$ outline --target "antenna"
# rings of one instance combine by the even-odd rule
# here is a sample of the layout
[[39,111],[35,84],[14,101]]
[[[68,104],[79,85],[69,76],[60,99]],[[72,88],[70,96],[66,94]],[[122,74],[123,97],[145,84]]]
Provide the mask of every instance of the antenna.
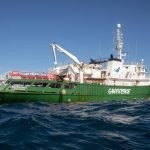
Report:
[[115,47],[115,32],[113,32],[112,35],[113,40],[112,43],[112,50],[114,53]]
[[116,37],[116,49],[118,52],[117,51],[118,56],[119,57],[117,58],[122,60],[122,56],[124,56],[122,54],[123,50],[123,46],[122,35],[121,28],[121,24],[117,24]]

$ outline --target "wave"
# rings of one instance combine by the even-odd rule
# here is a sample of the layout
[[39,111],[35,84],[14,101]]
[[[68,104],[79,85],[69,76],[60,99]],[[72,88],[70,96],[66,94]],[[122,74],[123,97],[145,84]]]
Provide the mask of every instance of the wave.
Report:
[[38,103],[28,103],[8,104],[0,105],[0,145],[1,149],[56,149],[60,150],[65,149],[86,149],[84,150],[91,149],[135,149],[150,149],[149,141],[150,139],[150,100],[145,100],[143,101],[103,102],[99,103],[82,103],[60,104]]

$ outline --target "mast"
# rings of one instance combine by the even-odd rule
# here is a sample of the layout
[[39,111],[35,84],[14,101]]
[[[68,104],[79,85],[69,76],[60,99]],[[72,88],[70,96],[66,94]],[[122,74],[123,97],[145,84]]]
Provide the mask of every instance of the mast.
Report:
[[121,24],[117,24],[116,37],[116,45],[117,55],[118,59],[122,60],[123,52],[123,44],[122,35],[123,35],[121,31]]

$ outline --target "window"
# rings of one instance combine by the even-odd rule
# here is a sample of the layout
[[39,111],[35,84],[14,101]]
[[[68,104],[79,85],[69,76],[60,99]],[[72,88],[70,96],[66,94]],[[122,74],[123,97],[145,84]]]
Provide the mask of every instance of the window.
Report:
[[76,84],[68,83],[69,84],[64,84],[64,88],[67,89],[71,89],[75,88]]
[[37,87],[46,87],[47,85],[47,83],[33,83],[32,86]]
[[51,88],[61,88],[61,85],[63,84],[59,83],[50,83],[48,87]]

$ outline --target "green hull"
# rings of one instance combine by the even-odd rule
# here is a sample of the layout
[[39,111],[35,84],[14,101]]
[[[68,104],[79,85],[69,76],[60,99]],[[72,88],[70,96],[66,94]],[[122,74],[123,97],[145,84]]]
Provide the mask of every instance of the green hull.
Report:
[[[20,102],[51,102],[55,103],[68,102],[91,102],[102,101],[119,100],[123,100],[142,99],[146,99],[150,97],[150,86],[111,86],[96,84],[90,84],[86,83],[82,84],[78,83],[70,83],[43,81],[36,81],[36,83],[38,86],[33,85],[35,81],[28,81],[28,84],[30,83],[30,86],[16,86],[16,80],[11,80],[8,84],[2,85],[0,87],[0,101],[1,103]],[[27,81],[19,81],[18,79],[17,84],[20,82],[23,84],[27,82]],[[40,85],[45,85],[42,87],[38,85]],[[53,87],[50,85],[53,84]],[[14,86],[15,83],[15,88]],[[55,83],[55,88],[54,86]]]

